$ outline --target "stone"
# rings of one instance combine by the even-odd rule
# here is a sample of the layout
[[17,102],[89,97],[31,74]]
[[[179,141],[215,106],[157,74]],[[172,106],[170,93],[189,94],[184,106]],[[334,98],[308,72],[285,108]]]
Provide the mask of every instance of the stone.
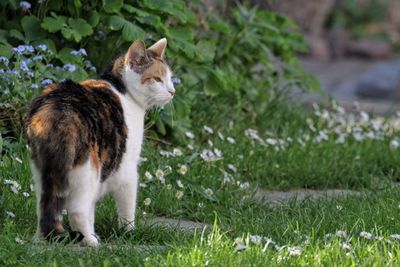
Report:
[[168,218],[160,217],[156,217],[147,220],[146,223],[149,224],[161,226],[165,226],[171,228],[186,231],[201,231],[207,228],[212,230],[212,225],[210,224],[185,220]]
[[360,40],[358,41],[351,41],[347,43],[345,50],[346,50],[346,54],[354,56],[359,56],[367,58],[387,58],[392,55],[392,50],[391,46],[388,42],[379,40]]
[[356,191],[340,189],[317,190],[307,189],[298,189],[286,191],[273,191],[258,189],[257,190],[253,198],[257,201],[270,206],[276,206],[294,199],[298,202],[300,202],[306,199],[316,200],[326,198],[334,198],[348,196],[360,196],[361,194],[360,192]]
[[358,78],[355,87],[356,92],[359,96],[367,98],[388,99],[395,100],[399,98],[400,88],[400,60],[392,62],[379,64],[369,70]]

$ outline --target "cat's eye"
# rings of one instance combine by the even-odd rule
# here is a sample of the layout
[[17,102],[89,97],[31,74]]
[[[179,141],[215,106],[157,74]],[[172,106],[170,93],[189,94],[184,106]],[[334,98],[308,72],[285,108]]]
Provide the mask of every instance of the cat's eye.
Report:
[[152,78],[157,82],[163,83],[161,82],[163,82],[161,78],[157,77]]

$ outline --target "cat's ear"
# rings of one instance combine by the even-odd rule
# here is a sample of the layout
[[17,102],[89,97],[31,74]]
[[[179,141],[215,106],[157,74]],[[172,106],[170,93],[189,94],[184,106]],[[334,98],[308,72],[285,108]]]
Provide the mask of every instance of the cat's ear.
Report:
[[128,51],[125,56],[125,64],[126,64],[132,67],[134,66],[138,66],[142,65],[147,61],[147,57],[146,50],[144,42],[140,40],[135,40],[129,48]]
[[147,49],[153,51],[158,57],[163,58],[164,56],[165,51],[167,44],[167,40],[166,38],[162,38],[150,47]]

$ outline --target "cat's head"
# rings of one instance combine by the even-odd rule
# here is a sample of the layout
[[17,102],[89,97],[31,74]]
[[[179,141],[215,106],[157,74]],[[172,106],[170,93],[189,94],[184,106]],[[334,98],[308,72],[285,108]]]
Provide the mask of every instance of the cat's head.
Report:
[[175,93],[175,89],[171,79],[172,75],[171,71],[165,60],[164,55],[167,44],[167,40],[164,38],[158,41],[150,47],[146,49],[144,42],[139,40],[133,42],[124,56],[114,63],[113,71],[117,71],[121,79],[124,84],[128,94],[143,107],[147,109],[156,106],[163,106],[172,100]]

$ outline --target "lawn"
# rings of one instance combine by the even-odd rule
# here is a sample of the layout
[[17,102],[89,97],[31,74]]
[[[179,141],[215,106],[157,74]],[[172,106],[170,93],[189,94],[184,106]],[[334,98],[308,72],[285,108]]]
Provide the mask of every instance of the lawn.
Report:
[[[311,111],[306,111],[299,107],[278,106],[276,111],[257,122],[251,123],[245,118],[236,117],[222,122],[211,121],[205,116],[199,116],[196,131],[186,133],[186,142],[179,145],[173,145],[148,139],[143,146],[137,228],[133,233],[125,233],[117,228],[117,216],[111,198],[106,198],[97,204],[96,230],[103,244],[97,249],[80,249],[71,244],[36,245],[31,242],[36,227],[35,200],[31,185],[28,157],[23,139],[1,138],[0,223],[0,266],[139,266],[276,266],[372,266],[398,265],[400,258],[400,224],[397,216],[400,210],[400,188],[396,185],[400,172],[400,162],[398,134],[399,122],[397,117],[385,119],[374,117],[364,112],[347,113],[335,104],[328,110],[317,106]],[[268,206],[253,199],[253,195],[257,188],[280,190],[296,188],[342,188],[360,191],[360,195],[330,199],[291,201],[276,206]],[[204,231],[190,232],[151,224],[148,219],[157,216],[205,222],[211,225]]]

